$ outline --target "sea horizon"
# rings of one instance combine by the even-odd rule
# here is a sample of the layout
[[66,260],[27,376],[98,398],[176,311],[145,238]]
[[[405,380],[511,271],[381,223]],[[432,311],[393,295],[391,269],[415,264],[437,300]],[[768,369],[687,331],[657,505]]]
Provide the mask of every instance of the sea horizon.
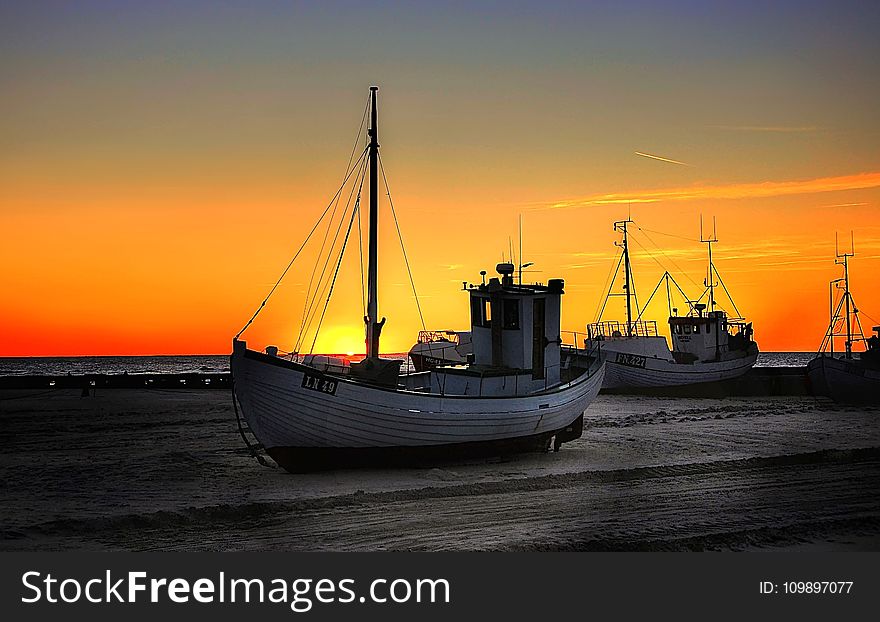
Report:
[[[219,354],[102,355],[26,356],[0,356],[0,376],[24,376],[100,374],[188,374],[193,373],[218,374],[229,373],[229,353]],[[755,367],[802,367],[815,356],[815,352],[760,352]],[[320,355],[339,357],[353,361],[362,359],[365,354],[333,353],[319,353]],[[406,359],[407,352],[389,353],[382,353],[389,358]]]

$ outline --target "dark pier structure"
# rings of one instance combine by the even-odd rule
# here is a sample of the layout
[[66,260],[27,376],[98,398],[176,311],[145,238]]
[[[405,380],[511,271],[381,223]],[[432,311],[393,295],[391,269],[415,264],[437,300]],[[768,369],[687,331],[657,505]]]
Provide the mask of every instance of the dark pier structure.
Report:
[[188,373],[186,374],[109,374],[63,375],[0,376],[0,390],[8,389],[138,389],[230,389],[232,384],[231,375],[227,373],[204,374],[200,373]]
[[[74,389],[92,390],[103,389],[231,389],[232,380],[230,373],[203,374],[199,373],[179,374],[104,374],[45,376],[0,376],[0,390],[7,389],[23,390]],[[628,389],[627,393],[659,396],[682,397],[701,397],[802,396],[811,394],[805,367],[755,367],[740,378],[719,382],[677,387],[636,390]],[[616,392],[612,390],[604,393]]]

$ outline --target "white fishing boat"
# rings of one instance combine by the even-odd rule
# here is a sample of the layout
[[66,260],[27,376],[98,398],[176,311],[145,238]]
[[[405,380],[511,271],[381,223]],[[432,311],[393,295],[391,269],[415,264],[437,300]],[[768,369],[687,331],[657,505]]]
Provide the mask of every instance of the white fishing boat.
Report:
[[441,365],[460,365],[468,362],[468,357],[472,352],[471,332],[467,331],[443,330],[423,330],[418,333],[417,341],[407,353],[416,371],[426,371]]
[[[715,236],[701,240],[708,244],[709,265],[703,294],[695,301],[690,301],[668,272],[664,274],[645,306],[646,307],[665,281],[670,314],[668,320],[672,345],[671,351],[665,337],[659,334],[656,322],[642,320],[633,282],[629,249],[628,226],[634,222],[628,219],[614,223],[614,230],[622,233],[621,254],[597,322],[587,325],[584,346],[589,350],[601,349],[606,363],[603,390],[610,392],[625,392],[644,389],[656,389],[724,381],[741,376],[754,366],[759,350],[753,338],[752,325],[741,318],[732,318],[719,308],[714,289],[722,282],[712,260],[712,244],[718,240]],[[626,300],[626,321],[602,321],[602,315],[610,298],[621,295]],[[688,305],[688,313],[680,317],[671,303],[671,287],[673,283]],[[614,293],[614,282],[622,270],[624,275],[622,292]]]
[[572,357],[560,347],[560,313],[564,282],[557,278],[545,284],[514,284],[511,264],[498,265],[499,277],[464,288],[470,299],[473,363],[401,375],[401,361],[380,358],[380,333],[386,318],[378,319],[378,176],[377,87],[370,87],[370,122],[362,176],[369,167],[369,265],[365,321],[366,359],[335,370],[307,365],[295,352],[283,357],[274,346],[263,352],[248,349],[242,335],[254,318],[235,336],[231,361],[234,398],[249,429],[271,458],[290,472],[403,462],[434,462],[474,455],[494,455],[550,448],[581,436],[584,410],[600,391],[604,369],[599,358]]
[[[815,395],[826,396],[838,402],[853,403],[880,403],[880,326],[873,326],[874,335],[866,339],[862,328],[858,310],[850,291],[848,261],[854,254],[852,247],[849,253],[836,252],[835,264],[843,266],[844,276],[830,282],[831,319],[817,356],[808,363],[807,370],[811,388]],[[835,339],[844,338],[844,350],[835,352]],[[841,294],[836,304],[834,300],[836,291]],[[863,348],[862,352],[854,352],[854,346]]]

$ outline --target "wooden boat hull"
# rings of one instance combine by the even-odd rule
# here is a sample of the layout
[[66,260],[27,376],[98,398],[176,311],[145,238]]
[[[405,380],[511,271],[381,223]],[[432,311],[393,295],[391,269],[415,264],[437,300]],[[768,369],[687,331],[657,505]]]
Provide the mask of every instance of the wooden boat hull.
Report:
[[287,360],[248,350],[243,342],[236,341],[231,360],[234,390],[244,417],[255,437],[281,466],[293,472],[353,466],[438,461],[465,456],[506,454],[545,448],[552,437],[565,440],[580,437],[582,414],[601,388],[604,366],[598,365],[566,385],[536,395],[502,397],[477,397],[433,394],[376,387],[329,375]]
[[648,356],[634,356],[619,352],[605,352],[606,372],[603,384],[603,390],[620,393],[632,389],[663,388],[717,382],[740,377],[749,371],[755,364],[758,354],[758,349],[755,344],[744,356],[715,362],[701,362],[693,364],[677,363],[671,360]]
[[558,435],[569,436],[564,440],[573,440],[580,437],[583,429],[583,415],[580,415],[567,429],[511,439],[422,446],[369,447],[353,448],[349,447],[329,448],[303,447],[274,447],[266,449],[267,454],[288,472],[297,473],[350,468],[433,466],[473,459],[549,450],[554,437]]
[[820,355],[809,362],[807,368],[811,389],[814,395],[825,396],[842,403],[865,403],[876,404],[880,403],[880,369],[867,366],[859,361],[843,359]]

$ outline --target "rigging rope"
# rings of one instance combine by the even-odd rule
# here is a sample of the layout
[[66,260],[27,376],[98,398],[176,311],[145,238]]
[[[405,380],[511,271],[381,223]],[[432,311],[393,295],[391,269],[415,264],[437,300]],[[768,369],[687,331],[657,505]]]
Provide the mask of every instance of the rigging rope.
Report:
[[408,274],[423,330],[427,330],[411,270],[398,221],[394,207],[381,156],[379,156],[379,163],[382,175],[383,181],[385,187],[399,239]]
[[605,280],[601,291],[607,292],[604,298],[600,300],[599,304],[597,305],[596,322],[601,322],[602,315],[607,304],[608,298],[611,293],[610,289],[613,285],[613,279],[619,270],[620,264],[623,258],[622,249],[619,252],[619,258],[617,252],[615,256],[617,263],[612,262],[610,270]]
[[865,342],[866,340],[860,318],[860,314],[863,314],[874,322],[876,321],[857,307],[851,294],[844,292],[836,299],[832,296],[831,300],[833,312],[831,321],[820,345],[818,352],[824,352],[829,348],[833,349],[833,341],[834,337],[845,337],[848,335],[843,332],[847,319],[847,313],[841,310],[847,298],[847,296],[852,307],[851,313],[854,317],[858,333],[853,329],[852,334],[851,344],[857,342]]
[[[329,281],[325,283],[324,278],[333,255],[333,250],[336,246],[348,208],[354,195],[355,185],[353,184],[344,208],[331,245],[328,250],[326,258],[312,298],[305,301],[307,309],[304,322],[295,345],[294,352],[298,353],[300,348],[303,344],[306,336],[310,330],[318,308],[318,302],[329,285]],[[364,158],[359,174],[356,180],[360,179],[358,190],[358,196],[364,180],[368,159]],[[320,255],[316,261],[315,271],[320,260]]]
[[[645,233],[645,236],[670,263],[675,267],[678,272],[686,277],[695,287],[699,288],[701,286],[693,280],[688,273],[679,266],[652,238]],[[686,240],[694,242],[696,240],[692,240],[670,234],[665,234],[661,232],[654,232],[663,235],[668,235],[672,237],[679,237]],[[649,230],[643,229],[637,225],[637,229],[642,232],[651,231]],[[666,270],[666,267],[662,265],[659,261],[655,259],[660,266]]]
[[347,245],[356,214],[359,212],[359,208],[361,196],[360,189],[355,203],[343,243],[340,251],[339,256],[330,286],[314,336],[309,353],[312,354],[330,301]]
[[[692,306],[692,302],[687,296],[681,287],[670,273],[667,270],[659,280],[654,292],[652,293],[651,298],[655,295],[657,290],[665,278],[667,282],[667,289],[668,303],[670,307],[670,313],[671,315],[672,296],[671,291],[668,286],[669,280],[673,283],[687,305],[691,310]],[[643,314],[652,300],[649,299],[642,311]],[[640,314],[638,319],[642,319]]]
[[[370,105],[370,98],[367,97],[365,107],[359,127],[349,159],[346,170],[351,167],[353,158],[362,135]],[[307,288],[305,300],[308,301],[312,294],[312,286],[315,273],[326,243],[327,237],[331,228],[330,222],[323,240],[321,248],[318,253],[316,262],[310,277],[309,284]],[[307,307],[304,303],[303,313],[300,330],[301,335],[305,325],[307,314]],[[338,207],[339,202],[337,198],[330,220],[331,223]],[[367,146],[361,157],[369,150]],[[297,346],[294,350],[298,350]],[[316,290],[315,295],[318,295]]]
[[[265,306],[268,301],[282,281],[295,261],[301,253],[322,221],[333,204],[344,188],[349,178],[354,171],[357,164],[352,168],[348,173],[339,188],[329,202],[303,242],[283,271],[263,301],[242,329],[236,334],[235,339],[238,339],[253,322]],[[367,152],[366,148],[360,159],[362,159]]]
[[715,268],[714,263],[712,267],[715,274],[718,278],[721,285],[724,291],[731,303],[737,315],[737,317],[742,318],[743,316],[739,311],[722,278],[716,267]]
[[649,297],[643,309],[639,313],[638,317],[636,318],[636,322],[640,321],[643,313],[648,307],[653,299],[663,281],[668,275],[668,270],[660,279]]
[[657,263],[663,270],[668,272],[667,268],[643,245],[635,238],[633,239],[636,243],[645,253],[650,258]]
[[678,291],[682,296],[683,300],[687,303],[690,308],[691,302],[674,278],[667,270],[659,280],[655,288],[636,320],[641,320],[642,314],[646,311],[650,304],[664,280],[667,280],[667,293],[670,316],[671,314],[672,296],[671,291],[668,286],[670,280],[676,287]]
[[[724,283],[722,278],[716,267],[713,264],[712,271],[717,277],[734,310],[739,318],[743,317],[739,311],[732,296]],[[674,260],[665,253],[661,247],[654,242],[652,238],[645,233],[645,237],[676,267],[678,271],[691,281],[695,286],[700,287],[689,275],[678,266]],[[694,240],[685,237],[642,228],[637,225],[638,230],[644,232],[650,232],[693,242],[698,242]],[[708,289],[697,300],[698,303],[708,291]],[[651,254],[636,240],[636,241],[651,257]],[[665,268],[661,263],[654,258],[661,267]],[[712,275],[708,274],[711,280]]]
[[855,339],[852,341],[865,341],[864,333],[860,317],[860,312],[855,306],[854,300],[852,300],[852,296],[850,294],[850,298],[854,308],[853,310],[853,314],[855,318],[859,333],[859,339]]
[[[305,325],[307,316],[307,312],[310,308],[307,303],[312,295],[312,287],[316,270],[322,256],[328,235],[331,228],[331,224],[339,203],[337,198],[337,200],[326,231],[314,266],[310,278],[309,283],[307,287],[300,328],[300,335],[302,335]],[[368,96],[365,106],[363,114],[350,156],[346,170],[351,166],[352,160],[357,148],[358,143],[362,137],[362,133],[369,109],[370,105],[370,99]],[[298,351],[299,339],[293,350]],[[315,295],[318,295],[316,290]]]
[[880,324],[880,322],[872,317],[861,309],[860,308],[858,312],[867,317],[874,324]]
[[362,238],[362,225],[360,208],[357,209],[358,225],[358,245],[359,255],[360,277],[361,293],[362,311],[364,316],[366,316],[367,302],[364,266],[363,255],[364,257]]
[[350,167],[359,142],[361,138],[364,127],[369,109],[370,105],[370,98],[368,95],[366,102],[360,125],[354,143],[353,147],[348,163],[346,171]]
[[634,277],[630,263],[630,269],[629,280],[632,291],[632,295],[635,302],[636,307],[637,315],[641,316],[641,311],[639,305],[637,294],[637,288],[635,284]]
[[670,237],[676,238],[692,242],[700,242],[696,240],[682,236],[667,233],[643,228],[637,225],[636,226],[639,231],[649,232]]
[[[337,197],[323,237],[321,246],[318,252],[306,292],[299,334],[300,336],[295,344],[294,351],[298,352],[302,336],[306,327],[306,323],[312,310],[312,303],[317,299],[326,267],[326,263],[313,292],[312,287],[317,268],[323,255],[326,244],[339,204],[341,197],[341,192]],[[366,147],[359,160],[361,166],[365,166],[366,160],[365,156],[369,150]],[[328,253],[328,262],[337,238],[335,235]],[[342,218],[344,220],[344,213],[347,207],[350,202],[353,191],[352,187]],[[313,294],[316,298],[312,299]],[[337,236],[339,228],[337,228]]]
[[[718,279],[734,310],[738,317],[743,317],[717,269],[713,263],[712,271]],[[700,286],[685,272],[645,233],[645,237],[655,245],[666,258],[670,260],[677,269],[681,273],[696,286]],[[665,268],[638,240],[634,238],[637,244],[661,267]],[[696,301],[699,303],[708,292],[708,286]],[[683,237],[670,234],[665,234],[661,232],[654,232],[659,234],[694,241]],[[649,231],[637,226],[640,231]],[[676,282],[676,286],[681,290]],[[709,278],[713,277],[710,273]]]

